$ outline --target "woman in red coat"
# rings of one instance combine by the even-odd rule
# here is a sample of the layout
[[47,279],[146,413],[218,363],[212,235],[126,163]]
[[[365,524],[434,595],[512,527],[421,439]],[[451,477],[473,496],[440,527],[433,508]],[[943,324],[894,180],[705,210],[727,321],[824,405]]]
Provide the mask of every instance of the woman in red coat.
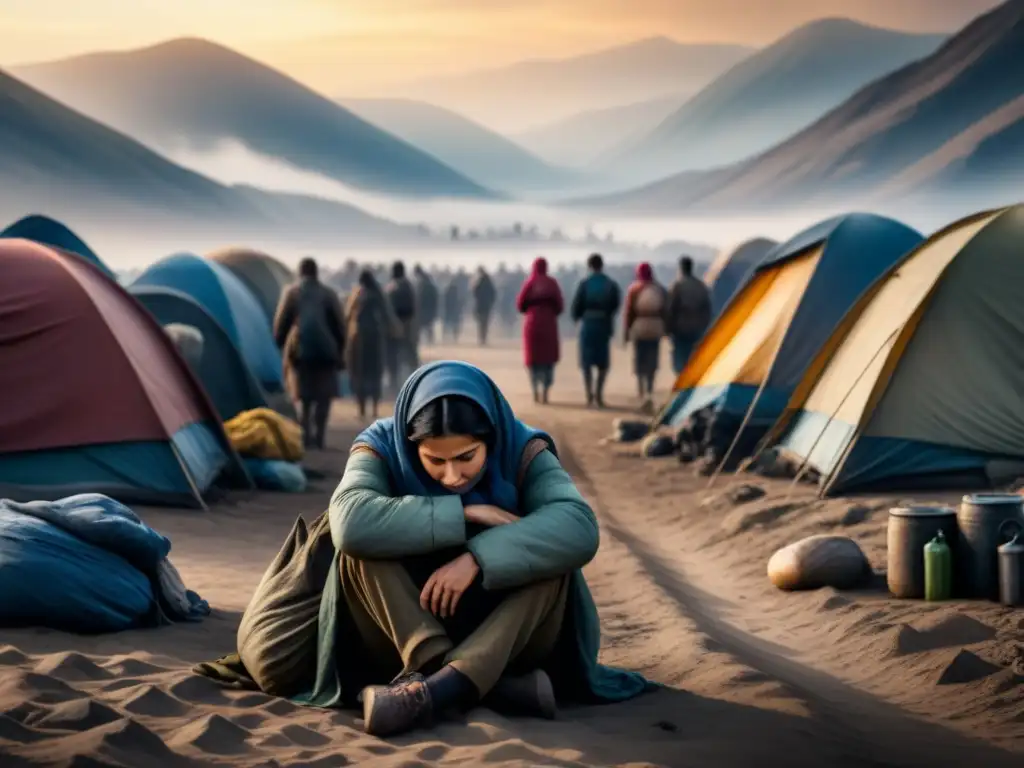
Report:
[[559,360],[560,354],[557,317],[564,311],[563,297],[558,283],[547,274],[548,264],[544,258],[538,258],[533,263],[532,272],[524,283],[517,297],[517,310],[525,316],[523,331],[524,361],[530,372],[534,401],[547,403],[550,388],[553,383],[554,367]]

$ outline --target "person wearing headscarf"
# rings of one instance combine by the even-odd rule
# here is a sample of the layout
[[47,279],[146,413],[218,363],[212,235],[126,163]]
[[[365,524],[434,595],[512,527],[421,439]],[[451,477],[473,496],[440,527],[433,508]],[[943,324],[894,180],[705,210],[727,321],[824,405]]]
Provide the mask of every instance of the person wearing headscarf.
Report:
[[666,334],[667,291],[655,279],[651,265],[645,262],[637,266],[634,282],[630,285],[626,295],[624,317],[624,343],[632,342],[634,350],[634,371],[643,408],[650,410],[653,406],[653,395],[654,383],[659,364],[661,338]]
[[338,396],[338,374],[344,362],[344,315],[337,293],[319,280],[317,262],[311,258],[304,258],[299,265],[299,281],[285,289],[279,301],[273,324],[274,337],[284,359],[287,386],[290,396],[300,405],[300,419],[306,447],[324,448],[332,399]]
[[405,380],[392,417],[377,421],[357,437],[326,516],[289,539],[264,578],[266,585],[287,574],[274,590],[259,588],[241,620],[237,653],[195,667],[198,673],[242,687],[253,687],[315,707],[362,707],[365,731],[385,737],[423,726],[449,710],[465,710],[479,703],[502,710],[554,718],[558,703],[608,703],[626,700],[656,687],[637,673],[599,665],[600,625],[596,607],[580,569],[595,556],[600,538],[594,513],[560,463],[552,437],[519,421],[495,383],[481,369],[455,360],[425,364]]
[[523,284],[516,299],[517,310],[525,317],[522,329],[524,361],[530,375],[534,401],[548,403],[550,389],[553,384],[554,369],[560,358],[558,319],[564,309],[564,302],[560,286],[548,273],[548,264],[545,258],[537,258],[533,264],[531,273]]
[[579,361],[583,374],[588,406],[595,404],[600,408],[604,407],[603,391],[610,364],[610,345],[614,330],[614,318],[620,307],[621,297],[618,285],[602,271],[604,264],[601,255],[594,253],[588,259],[587,264],[590,274],[578,285],[571,307],[571,319],[580,325],[578,341]]
[[372,417],[377,419],[382,392],[389,332],[395,322],[382,289],[370,270],[364,270],[359,273],[357,284],[349,295],[346,306],[346,365],[360,417],[365,419],[368,400],[372,406]]

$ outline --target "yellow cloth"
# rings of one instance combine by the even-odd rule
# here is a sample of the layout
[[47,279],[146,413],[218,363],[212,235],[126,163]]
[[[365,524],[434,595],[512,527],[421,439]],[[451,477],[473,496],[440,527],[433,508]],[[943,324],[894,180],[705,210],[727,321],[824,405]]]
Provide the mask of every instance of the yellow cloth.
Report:
[[258,408],[242,412],[225,423],[224,428],[230,442],[239,454],[246,457],[294,462],[300,461],[304,454],[302,429],[297,423],[268,408]]

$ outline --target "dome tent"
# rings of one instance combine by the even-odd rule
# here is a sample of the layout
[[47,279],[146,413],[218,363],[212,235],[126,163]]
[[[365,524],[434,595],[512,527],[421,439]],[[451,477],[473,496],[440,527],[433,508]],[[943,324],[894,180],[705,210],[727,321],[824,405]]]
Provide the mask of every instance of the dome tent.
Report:
[[822,493],[995,485],[1024,475],[1024,347],[1024,305],[1019,298],[1024,279],[1024,204],[970,216],[940,230],[898,262],[852,309],[819,352],[769,437],[781,453],[820,474]]
[[25,240],[0,240],[0,268],[15,279],[0,281],[0,429],[0,496],[17,500],[50,500],[84,492],[102,493],[124,502],[200,506],[219,478],[234,486],[251,487],[251,480],[223,432],[218,414],[162,329],[127,292],[90,263],[68,253]]
[[851,214],[829,219],[807,229],[768,252],[702,338],[676,382],[673,397],[658,419],[659,424],[677,426],[698,410],[708,408],[725,423],[735,425],[733,459],[747,455],[785,409],[790,396],[817,353],[848,310],[868,287],[923,238],[918,232],[894,220],[872,214]]
[[268,319],[272,324],[284,288],[296,280],[295,273],[278,260],[262,252],[241,248],[227,248],[207,254],[207,258],[228,268],[247,286],[260,303]]
[[162,287],[174,289],[191,297],[205,309],[226,332],[239,351],[262,388],[270,395],[284,391],[281,355],[275,344],[270,325],[258,301],[247,287],[227,267],[189,253],[180,253],[166,258],[150,266],[131,283],[132,287]]
[[37,214],[32,214],[16,221],[0,233],[0,239],[25,239],[77,255],[93,263],[108,276],[116,280],[116,275],[84,241],[65,225],[51,218]]

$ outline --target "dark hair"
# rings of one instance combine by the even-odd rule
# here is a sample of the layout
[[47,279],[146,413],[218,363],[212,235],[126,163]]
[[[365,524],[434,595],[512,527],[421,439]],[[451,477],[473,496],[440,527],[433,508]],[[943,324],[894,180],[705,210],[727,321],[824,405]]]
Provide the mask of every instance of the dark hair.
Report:
[[419,410],[411,419],[407,428],[407,438],[413,442],[420,442],[428,438],[456,435],[466,435],[486,441],[494,435],[494,427],[484,410],[475,402],[467,398],[453,395],[435,399]]
[[593,253],[587,260],[587,267],[596,272],[600,272],[603,268],[604,264],[602,256],[598,253]]
[[392,278],[396,279],[400,279],[405,277],[405,264],[401,261],[397,261],[392,264],[391,272]]
[[298,266],[299,275],[303,277],[316,278],[318,275],[318,267],[316,262],[313,258],[307,257],[301,260]]
[[376,289],[380,287],[372,271],[368,269],[363,269],[358,276],[358,284],[367,289]]
[[682,273],[687,276],[691,275],[693,270],[693,261],[691,257],[687,256],[682,256],[679,261],[679,267]]

